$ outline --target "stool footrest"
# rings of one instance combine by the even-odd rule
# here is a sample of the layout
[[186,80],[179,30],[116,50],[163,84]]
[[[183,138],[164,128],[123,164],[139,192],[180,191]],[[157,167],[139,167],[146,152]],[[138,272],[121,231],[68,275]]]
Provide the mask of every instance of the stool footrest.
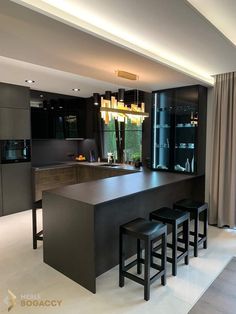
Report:
[[137,277],[137,276],[125,271],[121,271],[121,274],[126,277],[142,285],[144,285],[144,279],[143,279],[139,277]]
[[[137,259],[131,262],[125,266],[125,271],[126,271],[135,266],[136,264],[137,266]],[[141,260],[140,261],[141,263]]]

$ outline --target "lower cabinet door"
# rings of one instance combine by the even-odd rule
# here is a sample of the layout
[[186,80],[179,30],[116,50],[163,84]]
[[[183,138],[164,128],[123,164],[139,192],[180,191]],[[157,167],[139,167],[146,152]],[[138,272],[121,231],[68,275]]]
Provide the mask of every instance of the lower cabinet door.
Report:
[[32,208],[32,198],[31,177],[32,179],[31,170],[31,163],[19,163],[15,164],[2,164],[2,195],[3,215],[6,215],[30,209]]

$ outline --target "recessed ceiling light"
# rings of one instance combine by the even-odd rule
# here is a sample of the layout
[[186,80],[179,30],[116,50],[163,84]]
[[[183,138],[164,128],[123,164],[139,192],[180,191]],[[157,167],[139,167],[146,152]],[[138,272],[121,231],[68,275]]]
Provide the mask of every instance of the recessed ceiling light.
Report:
[[25,82],[31,84],[35,83],[35,81],[30,79],[26,80],[25,81]]
[[73,88],[72,90],[76,92],[80,91],[80,89],[78,88]]

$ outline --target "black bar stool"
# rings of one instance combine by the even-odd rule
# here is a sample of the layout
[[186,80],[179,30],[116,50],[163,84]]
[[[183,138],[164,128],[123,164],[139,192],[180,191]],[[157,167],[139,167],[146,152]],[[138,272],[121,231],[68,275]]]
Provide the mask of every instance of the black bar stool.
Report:
[[32,214],[32,221],[33,239],[33,249],[37,249],[37,241],[43,241],[43,230],[37,232],[37,209],[43,208],[42,207],[42,200],[40,200],[38,201],[33,203]]
[[[161,277],[161,281],[162,285],[166,285],[166,246],[167,228],[164,224],[155,222],[151,222],[145,219],[141,218],[137,218],[137,219],[120,226],[120,241],[119,264],[119,286],[122,287],[124,286],[124,278],[126,277],[144,286],[144,298],[147,302],[150,298],[150,284],[156,280]],[[123,243],[123,236],[125,235],[131,236],[137,239],[137,259],[125,266],[125,255]],[[157,254],[151,250],[153,241],[156,241],[161,238],[161,254]],[[141,264],[144,264],[144,279],[130,273],[128,270],[137,264],[137,273],[140,274],[142,273],[142,268]],[[152,256],[156,257],[161,259],[161,265],[154,264],[152,260]],[[145,255],[142,259],[141,241],[142,239],[144,242]],[[159,271],[150,278],[150,267],[151,267]]]
[[[197,257],[198,255],[198,248],[201,243],[203,243],[203,248],[207,250],[207,239],[208,217],[208,204],[204,202],[196,201],[189,199],[183,199],[174,203],[174,208],[182,210],[187,211],[190,213],[190,219],[195,221],[194,222],[194,230],[190,231],[190,235],[194,235],[194,241],[190,241],[190,245],[194,247],[194,256]],[[203,234],[199,232],[199,219],[200,213],[203,213]]]
[[[170,208],[164,207],[154,211],[150,213],[150,220],[155,220],[172,225],[172,243],[167,243],[167,247],[170,247],[172,250],[172,257],[167,257],[168,262],[172,263],[172,275],[175,276],[177,275],[177,263],[185,257],[185,264],[188,265],[189,263],[189,213],[178,210],[174,210]],[[178,236],[178,228],[183,224],[183,241],[179,241]],[[179,246],[178,247],[178,242],[184,243],[184,248]],[[179,256],[177,256],[179,250],[181,253]],[[158,248],[157,246],[154,250]]]

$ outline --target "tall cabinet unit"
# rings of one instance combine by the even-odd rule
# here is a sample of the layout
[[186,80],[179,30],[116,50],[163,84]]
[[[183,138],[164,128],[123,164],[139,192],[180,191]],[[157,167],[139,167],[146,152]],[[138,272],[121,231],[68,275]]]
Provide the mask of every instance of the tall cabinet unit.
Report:
[[[30,149],[31,132],[30,129],[30,112],[29,91],[29,87],[18,86],[10,84],[0,83],[0,216],[14,213],[32,208],[31,172]],[[28,143],[27,147],[21,143]],[[27,159],[25,155],[29,157]]]
[[199,85],[190,86],[153,92],[152,131],[152,169],[157,170],[186,173],[191,174],[204,174],[205,170],[206,121],[207,99],[207,89]]

